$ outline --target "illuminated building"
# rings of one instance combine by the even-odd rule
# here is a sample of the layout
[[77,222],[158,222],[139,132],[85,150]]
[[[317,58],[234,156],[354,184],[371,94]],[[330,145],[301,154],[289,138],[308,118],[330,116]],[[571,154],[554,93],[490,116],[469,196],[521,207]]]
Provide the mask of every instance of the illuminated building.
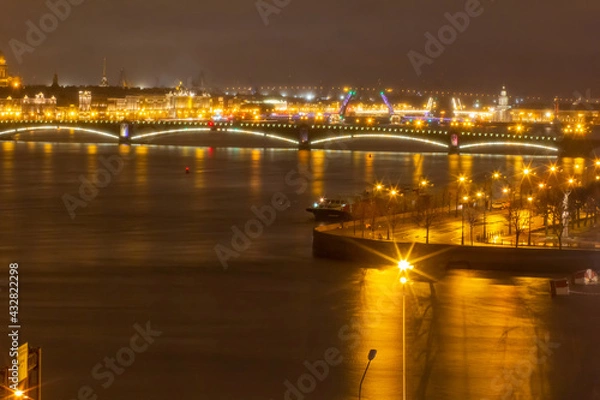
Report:
[[[212,105],[212,98],[208,95],[202,95],[198,96],[193,92],[188,90],[180,83],[174,92],[170,92],[166,96],[168,104],[168,110],[169,118],[196,118],[199,111],[210,110]],[[224,98],[220,97],[217,99],[218,103],[218,112],[215,114],[222,114],[224,106]]]
[[79,94],[79,111],[82,112],[90,112],[91,110],[92,99],[92,95],[90,91],[80,91]]
[[0,87],[12,87],[17,88],[21,86],[21,81],[19,77],[11,76],[9,75],[7,63],[3,53],[0,50]]
[[510,108],[509,103],[509,98],[508,98],[506,89],[503,85],[500,96],[498,98],[498,105],[496,108],[493,120],[496,122],[511,122],[511,115],[509,111]]
[[53,96],[47,99],[43,93],[39,93],[33,98],[26,96],[22,99],[22,112],[25,116],[29,116],[34,118],[39,117],[53,118],[56,114],[57,106],[57,99]]
[[6,99],[0,99],[0,118],[5,119],[14,119],[20,117],[22,112],[22,107],[21,100],[17,99],[13,99],[11,96]]

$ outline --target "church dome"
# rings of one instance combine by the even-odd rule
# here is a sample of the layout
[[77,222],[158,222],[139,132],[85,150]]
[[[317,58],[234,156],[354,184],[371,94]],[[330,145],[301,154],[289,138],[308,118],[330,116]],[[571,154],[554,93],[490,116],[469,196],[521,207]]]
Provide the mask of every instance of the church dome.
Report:
[[0,65],[6,65],[6,60],[3,53],[2,52],[1,50],[0,53]]

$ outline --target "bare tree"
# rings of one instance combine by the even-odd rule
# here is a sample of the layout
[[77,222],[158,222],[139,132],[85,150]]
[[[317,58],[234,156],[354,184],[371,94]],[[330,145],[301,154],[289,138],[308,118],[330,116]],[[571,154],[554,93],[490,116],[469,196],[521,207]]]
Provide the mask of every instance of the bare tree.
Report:
[[521,235],[526,229],[528,223],[527,219],[528,217],[528,213],[525,209],[515,202],[511,202],[508,213],[507,220],[509,227],[509,234],[512,227],[514,229],[515,237],[515,247],[518,248],[519,244],[519,240]]
[[377,218],[383,215],[385,210],[382,204],[382,200],[376,197],[372,197],[368,204],[368,214],[371,220],[371,234],[372,238],[375,238],[375,232],[377,225]]
[[444,204],[440,202],[438,198],[430,196],[420,196],[417,200],[415,206],[415,210],[413,215],[413,219],[416,224],[426,230],[426,244],[429,244],[430,229],[438,224],[443,218],[443,208]]
[[469,207],[465,209],[465,211],[466,219],[468,223],[470,230],[470,238],[471,246],[474,244],[473,235],[474,228],[479,218],[480,213],[477,209],[470,207]]
[[395,196],[390,199],[388,203],[385,207],[385,215],[388,227],[387,232],[387,240],[393,239],[394,232],[396,227],[401,219],[401,215],[402,209],[400,200]]
[[539,205],[540,211],[547,213],[548,219],[551,220],[550,229],[557,238],[559,249],[562,249],[562,241],[565,231],[568,226],[569,220],[568,216],[572,210],[572,208],[568,199],[570,192],[566,192],[558,188],[551,188],[543,192],[545,194],[540,198]]
[[361,232],[362,236],[364,239],[365,224],[365,220],[368,212],[368,208],[365,200],[361,198],[357,198],[355,202],[352,207],[352,214],[354,221],[354,235],[356,235],[356,220],[360,220]]

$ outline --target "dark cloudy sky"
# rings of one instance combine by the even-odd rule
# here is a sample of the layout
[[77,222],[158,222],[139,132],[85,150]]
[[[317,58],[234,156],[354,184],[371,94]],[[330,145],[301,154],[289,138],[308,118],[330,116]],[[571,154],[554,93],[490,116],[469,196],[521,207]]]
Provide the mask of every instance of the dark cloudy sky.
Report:
[[380,79],[387,86],[419,87],[428,88],[434,86],[456,90],[495,90],[505,82],[513,92],[570,95],[577,91],[584,93],[589,88],[600,97],[600,2],[589,0],[486,0],[482,2],[483,15],[472,19],[467,30],[459,36],[431,66],[424,66],[422,76],[416,75],[407,57],[409,50],[423,52],[426,31],[436,33],[446,22],[444,13],[464,10],[466,0],[293,0],[277,14],[269,16],[269,25],[265,26],[256,8],[256,0],[83,0],[46,40],[18,64],[9,46],[10,39],[26,41],[26,20],[37,22],[49,10],[44,0],[10,0],[0,4],[0,47],[6,55],[13,71],[21,74],[27,82],[50,82],[55,71],[59,74],[62,83],[96,83],[100,80],[102,57],[107,56],[111,82],[118,80],[120,68],[125,68],[129,80],[140,85],[171,85],[177,80],[186,80],[204,70],[209,83],[216,85],[241,84],[341,84],[374,85]]

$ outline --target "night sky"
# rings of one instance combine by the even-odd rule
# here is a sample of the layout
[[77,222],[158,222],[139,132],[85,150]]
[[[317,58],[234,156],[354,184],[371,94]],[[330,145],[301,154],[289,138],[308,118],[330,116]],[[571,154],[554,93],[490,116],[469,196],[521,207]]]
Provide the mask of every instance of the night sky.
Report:
[[457,90],[480,90],[496,92],[503,83],[515,93],[570,96],[591,89],[593,96],[600,93],[600,55],[598,41],[600,30],[600,2],[589,0],[560,1],[556,0],[486,0],[481,3],[481,15],[470,19],[470,25],[432,64],[423,66],[421,76],[417,76],[407,56],[410,49],[424,54],[425,32],[436,34],[448,22],[443,14],[463,11],[470,0],[433,1],[429,0],[372,1],[358,0],[330,1],[324,0],[263,0],[268,4],[284,4],[283,8],[268,16],[268,26],[264,23],[254,0],[70,0],[83,3],[71,7],[71,14],[30,53],[23,54],[20,65],[10,46],[11,38],[26,43],[27,19],[39,26],[40,18],[49,12],[46,2],[38,0],[2,1],[0,16],[0,48],[6,55],[12,72],[22,75],[26,83],[50,83],[55,71],[59,74],[61,84],[95,84],[100,80],[103,56],[108,58],[109,79],[116,84],[122,67],[132,84],[141,86],[174,85],[178,80],[189,81],[204,71],[209,86],[285,84],[304,85],[376,85],[379,80],[387,87],[434,88]]

